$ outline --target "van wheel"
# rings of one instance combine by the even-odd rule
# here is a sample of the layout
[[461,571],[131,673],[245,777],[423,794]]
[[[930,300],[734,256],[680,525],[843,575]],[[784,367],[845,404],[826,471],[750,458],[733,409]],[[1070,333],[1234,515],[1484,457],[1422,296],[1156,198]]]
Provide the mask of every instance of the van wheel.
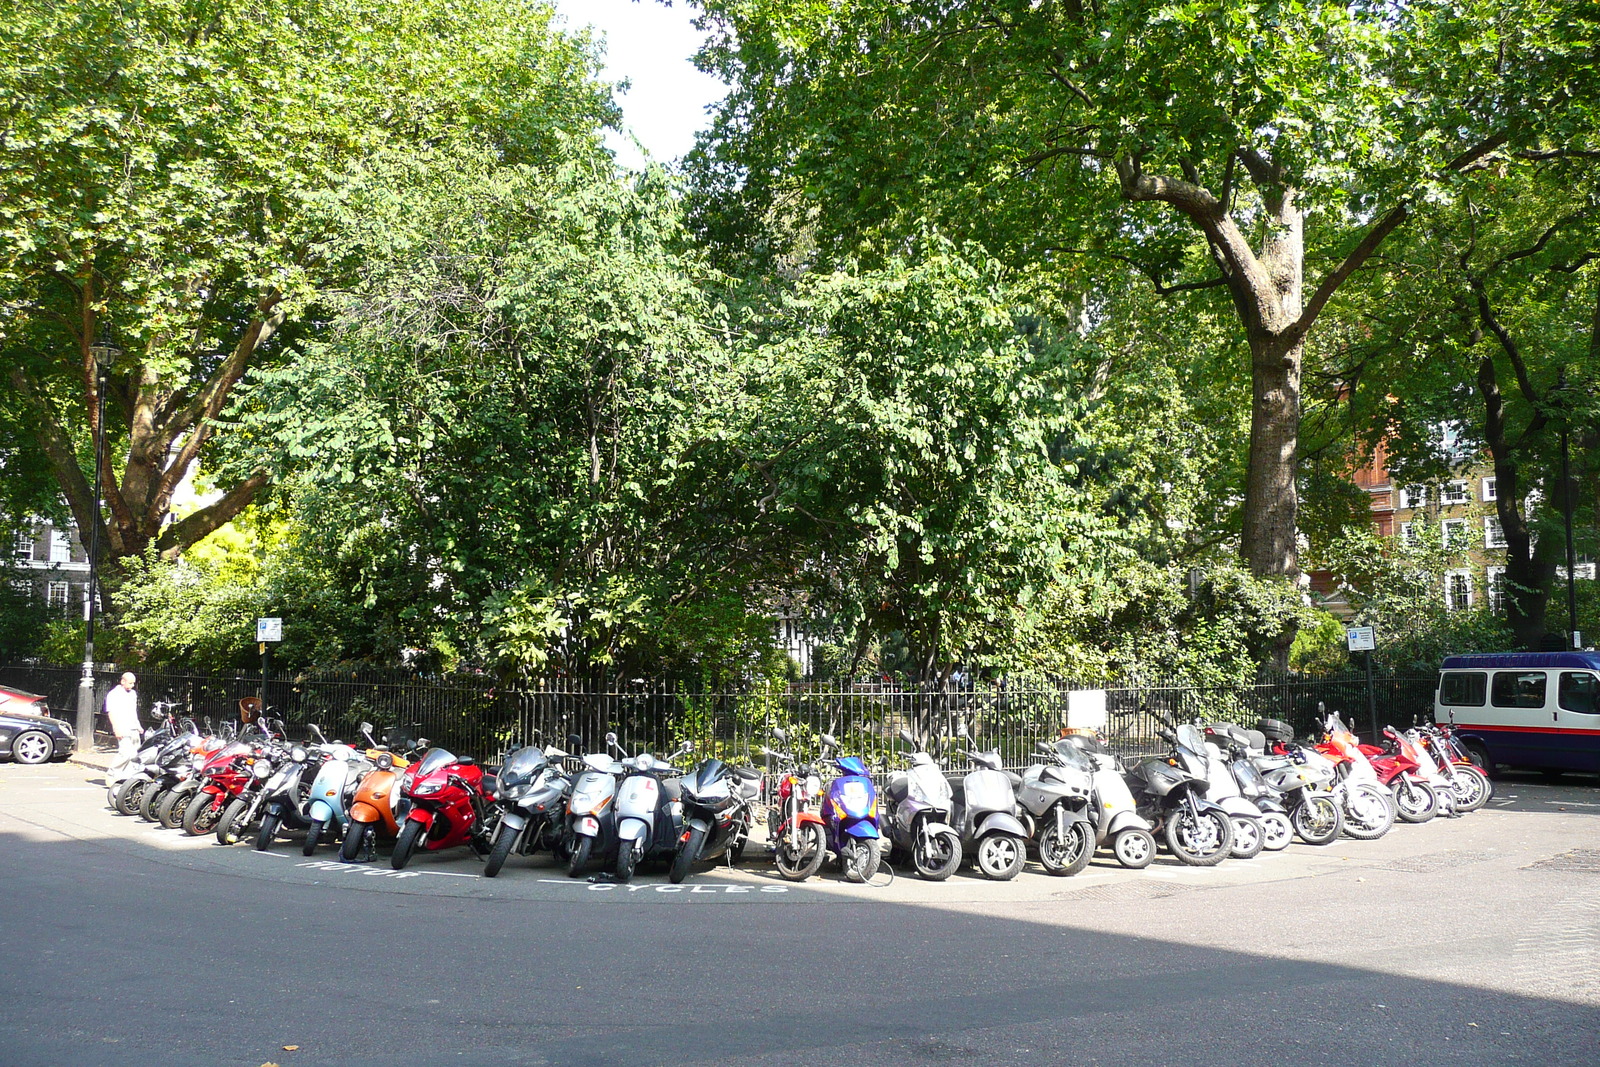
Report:
[[1490,777],[1495,777],[1495,765],[1490,761],[1487,749],[1481,742],[1469,741],[1464,746],[1472,763]]

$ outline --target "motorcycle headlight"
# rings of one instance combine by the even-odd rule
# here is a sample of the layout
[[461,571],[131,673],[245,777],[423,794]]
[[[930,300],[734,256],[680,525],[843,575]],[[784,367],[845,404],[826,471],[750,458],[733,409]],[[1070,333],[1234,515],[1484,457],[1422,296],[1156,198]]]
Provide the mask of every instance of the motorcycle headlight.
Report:
[[267,762],[258,760],[251,766],[251,773],[254,778],[263,780],[269,777],[272,772],[272,767]]
[[415,786],[411,792],[415,796],[424,796],[438,793],[443,787],[441,783],[431,782]]
[[305,762],[309,756],[305,747],[295,746],[291,750],[290,757],[293,762]]
[[196,771],[202,770],[206,762],[206,758],[202,755],[197,755],[191,758],[190,763],[191,768]]

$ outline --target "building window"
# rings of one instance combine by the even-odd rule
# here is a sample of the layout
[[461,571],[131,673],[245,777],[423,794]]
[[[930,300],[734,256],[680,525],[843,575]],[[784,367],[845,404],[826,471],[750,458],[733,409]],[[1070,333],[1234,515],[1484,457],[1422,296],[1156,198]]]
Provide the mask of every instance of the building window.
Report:
[[1489,607],[1492,612],[1498,614],[1504,612],[1505,572],[1507,568],[1490,566],[1486,570],[1485,589]]
[[1507,547],[1501,522],[1497,516],[1484,516],[1484,548],[1502,549]]
[[1403,543],[1410,545],[1415,545],[1419,543],[1419,537],[1414,523],[1410,522],[1401,522],[1399,525],[1400,537]]
[[[1594,580],[1597,572],[1595,562],[1581,562],[1576,565],[1574,573],[1575,580]],[[1568,572],[1566,565],[1558,565],[1556,569],[1556,578],[1564,583],[1567,579]]]
[[71,544],[66,532],[51,527],[49,535],[49,562],[54,563],[65,563],[71,561]]
[[1470,502],[1470,497],[1467,480],[1452,480],[1444,484],[1441,491],[1441,504],[1464,504]]
[[1446,550],[1467,548],[1466,519],[1450,519],[1441,522],[1441,544]]
[[1445,577],[1445,599],[1447,609],[1453,611],[1467,610],[1471,607],[1472,595],[1472,583],[1470,574],[1465,570],[1446,572]]
[[1490,502],[1497,499],[1496,484],[1496,478],[1492,476],[1481,478],[1481,500],[1485,502]]
[[64,612],[68,605],[68,600],[70,593],[70,585],[66,582],[58,582],[52,581],[47,584],[47,605],[50,609]]
[[1425,486],[1419,485],[1410,485],[1403,488],[1400,493],[1400,509],[1412,509],[1425,507],[1427,502],[1427,490]]
[[31,532],[22,531],[17,533],[14,540],[14,556],[20,560],[31,560],[33,547],[33,538]]

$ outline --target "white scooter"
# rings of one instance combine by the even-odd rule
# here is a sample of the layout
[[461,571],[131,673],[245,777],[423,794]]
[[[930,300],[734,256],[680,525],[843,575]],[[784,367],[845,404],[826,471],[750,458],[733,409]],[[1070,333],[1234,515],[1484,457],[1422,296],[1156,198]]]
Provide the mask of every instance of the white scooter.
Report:
[[967,758],[978,767],[963,778],[961,790],[956,796],[953,823],[961,836],[964,849],[972,850],[978,868],[986,877],[1001,881],[1014,879],[1026,861],[1028,832],[1018,817],[1018,806],[1015,789],[1020,779],[1004,770],[998,751],[977,752],[963,723],[956,734],[968,744]]
[[1156,849],[1151,823],[1137,813],[1135,800],[1124,776],[1120,761],[1105,745],[1104,739],[1096,735],[1073,734],[1062,740],[1080,749],[1092,766],[1093,800],[1090,809],[1094,817],[1097,846],[1104,847],[1109,843],[1114,857],[1126,869],[1143,869],[1153,861]]
[[681,769],[672,766],[672,762],[691,750],[686,743],[664,760],[657,760],[649,751],[621,760],[626,771],[617,788],[615,802],[618,843],[616,878],[621,883],[629,882],[639,861],[648,858],[670,858],[676,851],[682,825]]

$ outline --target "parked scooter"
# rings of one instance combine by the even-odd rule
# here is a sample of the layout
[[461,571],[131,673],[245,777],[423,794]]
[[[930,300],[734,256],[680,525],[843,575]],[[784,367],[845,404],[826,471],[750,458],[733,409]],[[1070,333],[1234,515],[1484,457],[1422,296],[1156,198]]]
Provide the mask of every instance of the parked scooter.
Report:
[[1041,864],[1048,873],[1069,876],[1081,872],[1090,862],[1096,847],[1096,836],[1089,808],[1092,794],[1092,767],[1082,750],[1061,739],[1053,745],[1042,741],[1036,746],[1051,762],[1033,764],[1024,771],[1017,796],[1038,851]]
[[[374,757],[382,753],[374,744],[365,752],[342,742],[327,744],[324,738],[324,760],[311,783],[300,812],[300,821],[306,826],[306,837],[302,845],[302,855],[311,857],[322,840],[337,841],[350,824],[349,804],[361,779],[375,768]],[[370,724],[362,723],[363,732],[370,731]]]
[[496,877],[511,854],[530,855],[541,849],[557,852],[566,823],[567,798],[573,784],[560,763],[568,754],[559,748],[530,745],[518,749],[507,757],[496,777],[495,802],[499,809],[499,818],[492,846],[483,871],[485,877]]
[[877,873],[881,860],[881,835],[878,816],[877,790],[862,760],[856,756],[828,756],[829,750],[838,751],[839,743],[831,734],[821,734],[824,759],[831,759],[841,773],[828,782],[822,805],[822,818],[830,851],[837,857],[845,881],[858,883],[870,881]]
[[1263,776],[1252,760],[1252,754],[1261,755],[1264,751],[1266,738],[1258,731],[1249,731],[1232,724],[1215,723],[1206,725],[1208,758],[1213,755],[1222,760],[1242,796],[1253,804],[1260,814],[1264,851],[1278,851],[1288,847],[1294,836],[1294,830],[1281,794]]
[[495,786],[492,776],[487,776],[473,757],[458,756],[445,749],[436,747],[430,750],[416,766],[415,772],[403,789],[403,795],[413,803],[399,831],[390,862],[393,869],[402,870],[418,850],[437,851],[465,845],[481,856],[490,851],[484,837],[492,832],[488,796]]
[[[885,788],[886,812],[882,823],[895,853],[907,853],[918,876],[929,881],[945,881],[960,867],[963,857],[961,836],[950,821],[953,804],[953,791],[942,769],[927,752],[918,750],[909,755],[910,768],[891,774]],[[902,730],[900,737],[915,748],[917,742],[908,730]]]
[[[1154,756],[1139,761],[1128,771],[1129,783],[1140,814],[1161,828],[1169,849],[1183,863],[1196,866],[1215,866],[1231,852],[1233,835],[1232,822],[1224,808],[1205,798],[1206,779],[1188,766],[1175,753],[1166,757]],[[1164,736],[1176,747],[1176,736],[1165,730]]]
[[254,848],[259,851],[268,851],[282,827],[302,828],[307,824],[302,812],[309,787],[306,780],[310,767],[321,767],[327,755],[322,747],[297,744],[289,748],[286,758],[276,765],[261,790],[263,808]]
[[685,879],[694,863],[726,855],[730,864],[738,864],[747,843],[752,817],[752,806],[759,793],[760,774],[752,768],[731,766],[714,757],[707,757],[681,780],[684,823],[678,849],[669,868],[669,881],[677,885]]
[[1014,879],[1026,861],[1029,833],[1018,817],[1016,790],[1021,778],[1004,770],[998,751],[977,752],[966,726],[961,724],[956,735],[967,743],[967,759],[978,767],[965,775],[954,797],[953,824],[961,836],[964,851],[973,855],[978,869],[989,879],[1004,881]]
[[428,748],[427,738],[419,738],[407,756],[381,750],[375,761],[374,769],[365,775],[358,784],[350,806],[350,823],[345,832],[339,855],[342,862],[351,863],[369,861],[374,855],[378,836],[395,840],[412,803],[404,794],[418,766],[407,757]]
[[615,799],[618,783],[625,769],[612,753],[618,736],[612,731],[606,735],[607,751],[584,755],[585,769],[575,780],[568,798],[566,826],[564,840],[569,856],[567,872],[570,878],[580,875],[592,858],[603,859],[611,854],[617,844]]
[[1343,826],[1342,809],[1333,791],[1335,773],[1325,759],[1312,763],[1307,750],[1294,742],[1292,727],[1278,719],[1262,718],[1257,721],[1257,731],[1263,735],[1270,750],[1252,758],[1262,776],[1282,794],[1295,832],[1306,844],[1327,845],[1339,837]]
[[1113,855],[1124,868],[1143,869],[1152,862],[1156,849],[1153,833],[1154,825],[1140,814],[1120,761],[1110,750],[1100,735],[1077,732],[1056,743],[1070,745],[1083,753],[1091,765],[1093,789],[1091,806],[1097,847],[1110,845]]
[[686,742],[663,761],[646,751],[623,759],[624,774],[617,787],[616,800],[617,840],[616,878],[621,884],[630,882],[637,864],[646,859],[674,858],[683,828],[681,778],[683,771],[671,765],[673,761],[691,750]]
[[[819,870],[828,853],[827,832],[821,816],[810,807],[822,792],[821,780],[811,765],[800,761],[793,755],[763,746],[761,752],[766,758],[780,760],[780,771],[776,780],[776,801],[768,801],[768,837],[776,868],[781,877],[789,881],[804,881]],[[787,742],[787,733],[781,728],[775,728],[772,733],[781,742]]]

